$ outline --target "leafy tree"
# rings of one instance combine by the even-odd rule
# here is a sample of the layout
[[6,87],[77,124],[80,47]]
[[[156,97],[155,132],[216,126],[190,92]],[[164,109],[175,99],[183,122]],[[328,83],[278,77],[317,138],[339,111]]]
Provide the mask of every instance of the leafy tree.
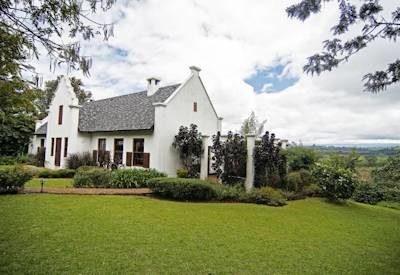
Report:
[[286,155],[289,168],[292,171],[297,171],[303,169],[310,170],[311,168],[314,164],[319,158],[319,154],[314,150],[313,149],[301,146],[292,146],[294,147],[289,147],[286,151]]
[[344,168],[332,165],[331,164],[317,163],[312,170],[312,174],[321,189],[322,195],[333,201],[340,199],[347,199],[352,197],[353,193],[356,188],[357,184],[357,180],[354,173],[349,169]]
[[[319,74],[324,71],[330,71],[341,63],[346,62],[356,53],[368,46],[368,44],[377,39],[386,39],[396,42],[400,34],[400,6],[391,12],[391,16],[385,18],[382,13],[383,7],[378,0],[374,0],[362,1],[362,4],[358,7],[350,1],[342,0],[338,0],[338,5],[340,13],[339,22],[331,28],[334,38],[323,42],[323,52],[309,57],[307,63],[304,67],[305,72],[313,74]],[[363,78],[365,91],[375,93],[384,90],[390,85],[400,82],[400,58],[387,65],[387,69],[366,74]],[[302,0],[298,3],[287,8],[286,11],[289,17],[298,19],[302,21],[306,20],[311,14],[315,14],[320,12],[324,2],[328,2],[332,0]],[[347,33],[350,27],[361,23],[362,27],[360,33],[354,37],[347,40],[343,40],[339,38]]]
[[242,136],[244,136],[248,134],[254,134],[258,136],[259,136],[263,133],[264,129],[264,126],[267,121],[268,120],[262,120],[264,121],[260,122],[259,121],[254,112],[255,111],[252,111],[249,117],[244,120],[242,124],[240,132]]
[[198,130],[197,125],[191,124],[189,128],[185,126],[180,126],[178,134],[174,137],[173,147],[176,148],[179,153],[179,156],[184,166],[188,171],[189,177],[198,177],[200,170],[200,161],[202,153],[202,139],[201,134]]
[[[87,41],[102,33],[104,38],[107,39],[113,34],[113,24],[101,24],[92,19],[90,13],[95,13],[99,10],[106,11],[110,9],[116,0],[85,0],[81,1],[59,0],[33,1],[29,0],[5,0],[0,2],[0,15],[1,23],[0,27],[2,31],[12,36],[19,36],[18,45],[31,55],[37,58],[39,57],[39,46],[43,47],[47,52],[51,59],[51,68],[65,62],[70,68],[77,69],[81,69],[87,75],[92,62],[90,58],[80,54],[80,44],[76,40],[80,37]],[[26,63],[24,59],[19,62],[14,64],[19,70],[24,69],[34,69]],[[7,45],[8,41],[2,41]],[[62,43],[67,40],[70,42]],[[14,60],[8,59],[9,62]]]
[[400,153],[399,151],[396,155],[392,156],[389,157],[386,162],[382,167],[375,168],[372,172],[373,177],[375,182],[378,183],[383,183],[383,184],[396,187],[397,186],[400,190]]
[[346,155],[342,155],[335,153],[330,154],[326,157],[322,159],[321,160],[320,162],[325,164],[339,168],[348,169],[354,172],[356,169],[357,162],[360,156],[355,150],[351,150],[353,151],[351,153]]
[[220,178],[224,184],[234,185],[241,181],[246,175],[246,167],[247,153],[246,144],[245,140],[243,136],[236,133],[234,134],[229,130],[226,139],[223,143],[221,140],[219,131],[213,138],[213,142],[212,151],[214,154],[213,159],[214,161],[212,165],[213,169],[216,171],[218,178]]
[[[44,118],[48,114],[47,111],[54,97],[56,89],[60,79],[60,75],[54,80],[46,81],[45,85],[45,89],[41,92],[41,96],[37,103],[39,110],[40,114],[40,118]],[[73,89],[79,101],[79,104],[83,104],[92,98],[92,93],[83,89],[83,84],[82,80],[78,78],[74,77],[70,78]]]
[[262,138],[260,142],[256,144],[254,151],[255,178],[254,183],[255,187],[260,187],[268,185],[275,187],[282,187],[284,183],[287,172],[287,165],[286,154],[281,151],[281,143],[276,141],[275,134],[273,133],[271,134],[267,131]]

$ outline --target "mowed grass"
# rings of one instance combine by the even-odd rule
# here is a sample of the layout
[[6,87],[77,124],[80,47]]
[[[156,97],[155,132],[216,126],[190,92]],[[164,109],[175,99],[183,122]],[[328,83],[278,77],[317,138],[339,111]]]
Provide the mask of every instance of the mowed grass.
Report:
[[284,207],[278,208],[247,204],[209,203],[181,203],[134,196],[93,196],[29,194],[0,196],[0,273],[83,274],[147,273],[186,274],[256,273],[271,274],[301,273],[306,274],[395,274],[400,272],[400,211],[383,207],[366,205],[350,202],[345,205],[331,204],[319,199],[310,199],[293,202]]
[[[47,178],[45,179],[44,180],[44,187],[72,187],[73,183],[73,179],[71,178]],[[39,178],[33,178],[25,184],[25,187],[41,187],[41,179]]]

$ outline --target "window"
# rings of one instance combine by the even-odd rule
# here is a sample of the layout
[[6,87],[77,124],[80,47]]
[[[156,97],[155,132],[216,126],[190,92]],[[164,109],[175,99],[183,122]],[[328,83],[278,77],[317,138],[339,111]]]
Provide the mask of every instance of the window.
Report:
[[52,138],[51,141],[51,156],[54,156],[54,138]]
[[144,162],[144,139],[134,139],[133,144],[133,165],[142,166],[143,166]]
[[106,144],[106,140],[105,138],[101,138],[99,139],[98,140],[98,160],[99,162],[103,162],[105,160]]
[[63,105],[60,105],[59,108],[58,120],[58,124],[61,125],[63,120]]
[[194,102],[193,105],[193,111],[196,112],[197,112],[197,102]]
[[117,164],[122,164],[123,156],[123,139],[115,139],[114,142],[114,162]]
[[66,136],[64,139],[64,157],[67,157],[68,151],[68,139]]

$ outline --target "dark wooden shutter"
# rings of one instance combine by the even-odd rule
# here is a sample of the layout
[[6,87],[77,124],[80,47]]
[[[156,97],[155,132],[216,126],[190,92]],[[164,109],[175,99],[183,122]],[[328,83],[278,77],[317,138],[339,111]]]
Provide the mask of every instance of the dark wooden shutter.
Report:
[[61,125],[63,120],[63,105],[61,105],[60,104],[59,109],[58,124]]
[[51,138],[51,156],[54,156],[54,138]]
[[143,153],[143,167],[145,168],[149,168],[150,157],[150,153]]
[[64,157],[67,157],[68,151],[68,139],[66,136],[64,139],[65,142],[64,147]]
[[97,162],[98,158],[98,151],[97,150],[93,150],[93,160]]
[[61,148],[62,138],[56,138],[55,155],[55,166],[60,166],[61,158]]
[[126,152],[126,166],[132,166],[132,152]]

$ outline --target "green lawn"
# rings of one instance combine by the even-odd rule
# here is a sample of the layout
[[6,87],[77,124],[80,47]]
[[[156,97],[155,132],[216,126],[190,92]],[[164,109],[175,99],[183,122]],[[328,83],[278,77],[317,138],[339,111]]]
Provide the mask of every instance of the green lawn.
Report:
[[351,203],[344,205],[330,204],[318,199],[310,199],[293,202],[284,207],[278,208],[247,204],[199,203],[181,203],[134,196],[96,196],[29,194],[0,196],[0,273],[39,273],[43,274],[76,273],[106,274],[117,273],[165,273],[169,274],[218,273],[268,273],[336,274],[341,273],[366,274],[400,274],[400,211],[382,207]]
[[[50,178],[46,179],[43,180],[45,180],[44,187],[72,187],[73,181],[73,179],[71,178]],[[39,178],[33,178],[25,184],[25,187],[41,187],[41,179]]]

